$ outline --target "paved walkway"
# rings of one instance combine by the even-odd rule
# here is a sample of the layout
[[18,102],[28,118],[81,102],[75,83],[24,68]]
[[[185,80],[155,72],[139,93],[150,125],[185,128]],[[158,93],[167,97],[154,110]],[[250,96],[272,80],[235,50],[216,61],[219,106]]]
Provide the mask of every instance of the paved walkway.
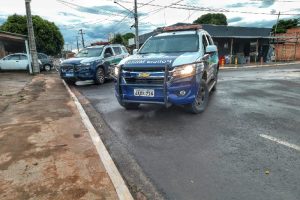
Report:
[[100,160],[95,148],[75,106],[60,79],[54,74],[40,75],[33,77],[23,73],[0,73],[0,192],[0,199],[36,199],[40,200],[45,199],[118,199],[115,189],[103,165]]

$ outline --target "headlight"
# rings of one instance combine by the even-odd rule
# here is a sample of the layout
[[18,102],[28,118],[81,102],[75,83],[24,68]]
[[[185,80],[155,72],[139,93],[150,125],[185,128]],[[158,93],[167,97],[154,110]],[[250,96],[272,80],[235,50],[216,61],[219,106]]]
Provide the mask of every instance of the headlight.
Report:
[[173,77],[183,77],[193,75],[195,73],[195,69],[196,65],[194,64],[189,64],[191,65],[186,65],[177,67],[173,70],[173,74],[172,72]]
[[119,68],[120,67],[116,66],[114,68],[114,76],[118,77],[119,73]]
[[83,66],[88,66],[92,64],[91,62],[85,62],[81,63]]

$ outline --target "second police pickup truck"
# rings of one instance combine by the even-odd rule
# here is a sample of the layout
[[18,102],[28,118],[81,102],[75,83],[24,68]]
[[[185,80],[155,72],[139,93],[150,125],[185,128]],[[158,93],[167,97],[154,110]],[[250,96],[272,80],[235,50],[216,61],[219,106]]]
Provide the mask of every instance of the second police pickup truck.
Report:
[[129,54],[124,46],[119,44],[108,44],[103,45],[93,46],[85,48],[80,51],[76,54],[75,58],[70,58],[63,61],[60,65],[60,74],[61,78],[65,80],[69,84],[74,84],[78,80],[84,81],[87,80],[93,80],[97,84],[103,84],[106,78],[109,77],[110,71],[111,66],[118,64],[121,60],[129,55]]
[[210,35],[198,25],[185,25],[183,26],[165,27],[161,33],[148,39],[140,49],[135,54],[124,59],[114,68],[115,86],[115,93],[120,105],[128,109],[135,109],[141,104],[162,104],[166,106],[175,105],[183,105],[193,113],[200,113],[204,111],[208,103],[209,93],[216,89],[219,68],[218,63],[218,55],[217,48],[214,44]]

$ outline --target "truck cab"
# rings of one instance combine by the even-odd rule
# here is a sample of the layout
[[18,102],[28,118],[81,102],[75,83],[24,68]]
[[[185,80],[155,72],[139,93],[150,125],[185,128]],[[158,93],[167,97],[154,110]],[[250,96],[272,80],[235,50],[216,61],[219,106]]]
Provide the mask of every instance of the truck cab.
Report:
[[120,105],[127,109],[133,109],[138,108],[140,104],[160,104],[168,107],[171,105],[180,105],[185,107],[193,113],[200,113],[204,111],[207,105],[210,92],[216,89],[219,69],[218,62],[218,54],[217,49],[210,35],[198,25],[185,25],[183,26],[165,27],[161,33],[148,39],[140,49],[135,54],[124,59],[114,68],[115,88],[115,94]]
[[99,84],[103,84],[106,78],[108,78],[110,73],[110,67],[118,64],[121,60],[129,55],[126,49],[123,45],[115,44],[109,44],[105,45],[101,45],[88,47],[83,49],[76,54],[74,58],[71,58],[63,61],[60,65],[60,74],[61,78],[65,80],[69,84],[75,84],[75,82],[79,80],[83,81],[88,80],[94,80],[95,83]]

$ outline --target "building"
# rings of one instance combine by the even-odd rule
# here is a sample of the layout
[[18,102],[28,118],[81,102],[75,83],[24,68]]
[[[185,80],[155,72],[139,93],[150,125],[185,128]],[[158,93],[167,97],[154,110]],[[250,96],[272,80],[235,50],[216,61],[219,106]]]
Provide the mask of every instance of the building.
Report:
[[28,52],[28,47],[27,36],[13,33],[8,32],[0,31],[0,58],[2,58],[7,55],[13,53],[24,53]]
[[[207,31],[212,37],[215,43],[218,47],[219,53],[219,57],[224,59],[227,64],[237,62],[241,64],[252,62],[269,61],[270,59],[269,53],[270,49],[270,37],[271,29],[269,28],[240,27],[220,25],[202,25],[203,29]],[[162,28],[157,28],[157,29],[149,33],[144,34],[139,37],[141,46],[149,37],[156,35],[162,31]],[[184,23],[178,23],[171,26],[189,25],[190,24]]]
[[294,28],[288,29],[286,33],[282,34],[276,34],[273,41],[272,42],[275,48],[276,56],[276,60],[281,61],[283,61],[300,60],[300,27],[296,27],[298,28]]

